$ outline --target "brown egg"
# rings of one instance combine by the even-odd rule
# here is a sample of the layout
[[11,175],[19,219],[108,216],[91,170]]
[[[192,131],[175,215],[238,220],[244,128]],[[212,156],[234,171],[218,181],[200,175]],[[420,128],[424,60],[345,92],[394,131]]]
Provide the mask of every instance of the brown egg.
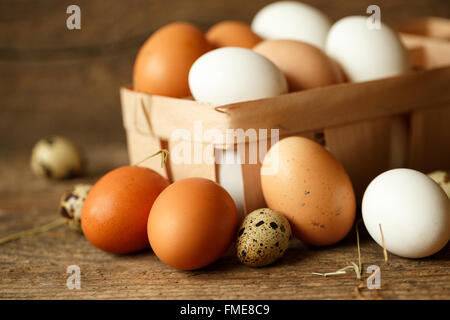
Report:
[[202,31],[192,24],[184,22],[176,22],[167,25],[155,32],[142,46],[136,58],[133,73],[135,90],[146,93],[174,97],[183,97],[190,96],[190,92],[188,82],[188,76],[190,68],[196,59],[208,51],[212,48],[206,39]]
[[316,47],[303,42],[291,40],[266,40],[254,47],[253,50],[271,60],[283,73],[286,77],[291,92],[340,83],[344,80],[337,64],[328,57],[323,51]]
[[340,76],[339,79],[339,83],[350,82],[349,78],[348,77],[344,71],[341,65],[335,60],[331,58],[330,58],[335,65],[335,67],[339,72]]
[[148,215],[155,200],[162,190],[169,185],[169,181],[151,169],[134,166],[127,166],[118,168],[106,174],[92,187],[87,196],[82,209],[81,218],[82,231],[91,244],[105,251],[113,253],[128,253],[138,251],[148,247],[147,226]]
[[[333,244],[344,238],[351,229],[355,219],[356,202],[353,187],[348,175],[342,166],[325,148],[311,140],[300,137],[290,137],[281,140],[271,148],[264,159],[261,174],[261,184],[264,197],[269,208],[285,215],[291,224],[292,231],[295,237],[308,244],[320,246]],[[269,168],[275,169],[270,172]]]
[[250,49],[263,40],[257,35],[253,32],[248,24],[242,22],[236,21],[224,21],[219,23],[218,23],[211,27],[206,34],[207,40],[216,48],[231,46],[237,47],[241,47]]
[[175,182],[159,195],[152,208],[148,220],[148,238],[155,253],[161,261],[175,268],[185,270],[191,270],[204,267],[212,263],[221,257],[231,244],[238,224],[238,216],[236,207],[233,200],[226,190],[216,183],[210,180],[202,178],[189,178]]

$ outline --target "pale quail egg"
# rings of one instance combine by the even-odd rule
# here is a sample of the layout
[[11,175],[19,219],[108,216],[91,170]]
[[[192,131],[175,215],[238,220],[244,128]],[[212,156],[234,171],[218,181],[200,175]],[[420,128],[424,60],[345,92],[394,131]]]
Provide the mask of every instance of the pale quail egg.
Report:
[[31,159],[31,168],[34,174],[38,176],[54,179],[63,179],[80,174],[82,170],[82,158],[79,149],[70,141],[64,137],[56,136],[51,136],[39,140],[33,148]]
[[71,191],[64,193],[62,197],[61,197],[59,210],[61,215],[65,218],[66,223],[70,229],[75,231],[82,232],[81,227],[81,214],[83,205],[86,197],[88,193],[93,186],[89,184],[76,184]]
[[435,171],[428,174],[428,176],[432,179],[442,187],[449,198],[450,198],[450,171],[446,171],[438,170],[440,171]]

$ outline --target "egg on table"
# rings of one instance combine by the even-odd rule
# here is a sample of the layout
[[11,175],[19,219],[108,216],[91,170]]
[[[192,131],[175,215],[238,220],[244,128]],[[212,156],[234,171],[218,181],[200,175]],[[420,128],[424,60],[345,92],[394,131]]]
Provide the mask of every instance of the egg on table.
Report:
[[288,82],[289,89],[291,92],[340,83],[344,80],[341,71],[336,63],[332,60],[320,49],[305,42],[290,40],[265,40],[252,49],[258,53],[264,56],[274,63],[284,74]]
[[30,163],[32,172],[37,176],[53,179],[62,179],[72,177],[80,174],[83,169],[83,161],[81,153],[77,146],[67,138],[60,136],[49,136],[38,141],[33,148]]
[[218,260],[230,246],[234,237],[238,222],[238,213],[232,198],[223,187],[210,180],[202,178],[188,178],[177,181],[164,190],[158,197],[152,207],[148,220],[148,238],[154,252],[161,261],[175,268],[183,270],[192,270],[204,267]]
[[284,255],[289,246],[289,242],[291,235],[291,229],[288,220],[281,214],[267,208],[261,208],[254,211],[247,215],[240,226],[236,242],[236,251],[238,259],[243,263],[249,266],[255,267],[259,267],[271,264]]
[[206,36],[207,40],[216,48],[231,46],[237,47],[241,47],[251,49],[257,44],[262,41],[262,38],[255,34],[251,29],[250,25],[239,21],[229,21],[223,21],[214,25],[207,31]]
[[[348,175],[341,164],[323,147],[314,141],[301,137],[292,136],[281,140],[272,146],[264,158],[261,170],[261,184],[264,198],[268,207],[284,215],[289,221],[295,237],[307,244],[319,246],[330,245],[336,243],[344,238],[352,228],[355,218],[356,205],[355,196],[352,184]],[[264,170],[271,167],[273,170]]]
[[180,98],[190,96],[188,80],[188,75],[190,68],[196,59],[208,51],[212,48],[202,31],[192,24],[185,22],[174,22],[159,29],[153,34],[149,38],[143,45],[139,51],[135,61],[133,72],[134,82],[134,90],[146,93]]
[[148,215],[156,198],[169,184],[168,180],[151,169],[135,166],[126,166],[112,170],[97,181],[87,195],[82,209],[81,220],[82,231],[89,242],[95,246],[107,252],[124,254],[138,251],[148,247],[147,226]]
[[189,75],[189,84],[192,95],[196,100],[217,105],[222,105],[271,97],[279,95],[287,92],[288,88],[286,80],[282,73],[271,61],[259,54],[249,49],[234,47],[226,47],[213,50],[205,54],[195,61],[190,70]]
[[81,215],[84,202],[89,192],[93,185],[87,184],[77,184],[69,191],[64,193],[60,199],[59,212],[63,217],[65,221],[67,226],[73,231],[82,232],[81,225]]
[[365,225],[370,235],[379,245],[383,246],[381,229],[384,237],[386,249],[390,252],[399,256],[410,258],[420,258],[432,255],[442,249],[447,243],[450,237],[450,200],[441,187],[428,176],[418,171],[411,169],[401,168],[387,171],[376,177],[369,185],[364,194],[362,204],[362,214]]

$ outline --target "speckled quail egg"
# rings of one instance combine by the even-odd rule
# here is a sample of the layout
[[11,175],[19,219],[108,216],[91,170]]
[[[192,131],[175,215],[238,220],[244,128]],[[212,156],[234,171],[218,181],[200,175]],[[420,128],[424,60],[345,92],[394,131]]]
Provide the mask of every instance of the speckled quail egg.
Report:
[[449,198],[450,198],[450,171],[445,171],[440,170],[432,172],[427,175],[442,187]]
[[63,179],[80,174],[82,170],[82,157],[80,151],[72,142],[65,138],[60,136],[52,136],[41,139],[33,147],[31,159],[31,168],[33,173],[38,176],[54,179]]
[[65,219],[65,221],[69,228],[74,231],[82,232],[81,225],[81,214],[83,205],[88,193],[93,186],[89,184],[76,184],[73,189],[63,194],[60,200],[60,204],[59,209],[60,213]]
[[242,223],[238,233],[236,244],[237,257],[242,263],[252,267],[261,267],[272,263],[284,255],[289,246],[289,241],[291,237],[291,228],[287,219],[282,215],[268,208],[264,208],[253,211],[246,216]]

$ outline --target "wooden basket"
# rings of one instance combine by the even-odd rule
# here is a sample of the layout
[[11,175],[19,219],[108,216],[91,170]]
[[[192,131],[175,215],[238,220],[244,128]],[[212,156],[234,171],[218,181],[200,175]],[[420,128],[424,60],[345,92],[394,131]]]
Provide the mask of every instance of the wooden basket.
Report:
[[[200,120],[203,132],[213,129],[225,135],[227,129],[279,129],[280,137],[297,135],[313,139],[323,144],[343,165],[351,177],[358,199],[360,199],[368,183],[381,172],[396,167],[410,167],[426,172],[450,167],[450,43],[441,37],[418,35],[402,33],[401,37],[410,51],[415,71],[401,76],[360,83],[347,83],[291,93],[271,98],[217,107],[188,99],[179,99],[139,93],[128,87],[121,88],[121,97],[123,121],[126,130],[130,162],[135,163],[162,148],[172,151],[181,138],[174,139],[173,134],[181,129],[187,134],[193,158],[195,149],[201,147],[204,154],[214,159],[220,149],[232,154],[236,148],[235,144],[214,144],[197,134]],[[260,184],[260,158],[256,164],[245,163],[240,165],[222,164],[205,161],[196,164],[176,163],[170,155],[169,161],[163,169],[159,158],[152,158],[140,164],[155,170],[172,181],[194,176],[212,179],[224,185],[231,193],[241,212],[248,212],[265,206]],[[440,30],[434,23],[432,30],[441,36],[450,30],[450,20],[439,21]],[[246,149],[256,142],[264,155],[261,142],[247,137]],[[433,23],[434,19],[427,19],[428,23]]]

